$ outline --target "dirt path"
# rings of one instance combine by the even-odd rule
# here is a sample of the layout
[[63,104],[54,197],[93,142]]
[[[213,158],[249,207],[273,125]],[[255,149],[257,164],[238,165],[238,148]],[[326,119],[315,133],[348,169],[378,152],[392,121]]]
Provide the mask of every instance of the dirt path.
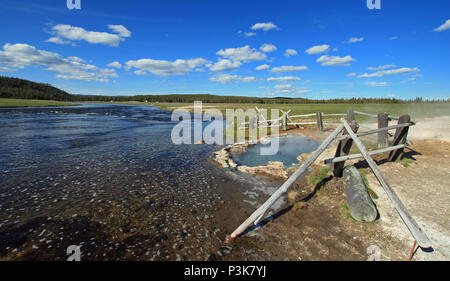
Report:
[[[450,142],[431,140],[416,140],[407,152],[404,160],[400,162],[388,163],[378,166],[388,181],[393,187],[408,209],[431,240],[435,251],[430,254],[419,249],[416,253],[415,259],[422,260],[450,260],[450,170]],[[379,199],[375,200],[381,217],[381,227],[401,241],[405,250],[412,247],[414,241],[409,232],[392,206],[390,201],[372,173],[367,176],[371,188],[379,195]]]

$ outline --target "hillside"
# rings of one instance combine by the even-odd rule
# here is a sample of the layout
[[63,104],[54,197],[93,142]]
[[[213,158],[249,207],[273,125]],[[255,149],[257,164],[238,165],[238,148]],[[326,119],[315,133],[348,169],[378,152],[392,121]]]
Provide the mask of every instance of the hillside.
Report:
[[66,92],[59,89],[48,84],[38,83],[26,80],[16,78],[12,78],[0,76],[0,98],[28,99],[45,100],[68,101],[72,101],[76,99],[76,97]]

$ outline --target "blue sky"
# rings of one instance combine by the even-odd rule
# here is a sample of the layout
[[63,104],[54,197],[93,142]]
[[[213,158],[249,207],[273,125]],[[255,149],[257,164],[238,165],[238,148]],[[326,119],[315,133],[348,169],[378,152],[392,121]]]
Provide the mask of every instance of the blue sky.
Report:
[[366,0],[329,1],[325,0],[307,1],[214,1],[188,0],[116,1],[81,0],[81,10],[68,10],[66,0],[38,1],[0,0],[0,75],[16,77],[48,83],[75,94],[114,95],[159,94],[195,94],[202,93],[267,97],[282,96],[318,99],[364,97],[379,97],[445,99],[450,97],[449,67],[450,63],[450,2],[445,0],[425,1],[403,1],[381,0],[381,9],[367,9]]

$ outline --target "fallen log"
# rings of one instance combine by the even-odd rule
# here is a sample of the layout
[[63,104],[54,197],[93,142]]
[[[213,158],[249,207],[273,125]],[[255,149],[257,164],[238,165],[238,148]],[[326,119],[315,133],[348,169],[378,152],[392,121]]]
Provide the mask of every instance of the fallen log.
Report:
[[367,189],[363,180],[357,169],[353,166],[349,166],[344,169],[343,173],[344,183],[344,194],[347,205],[351,215],[355,220],[363,222],[373,222],[377,217],[378,212],[370,196],[367,191]]

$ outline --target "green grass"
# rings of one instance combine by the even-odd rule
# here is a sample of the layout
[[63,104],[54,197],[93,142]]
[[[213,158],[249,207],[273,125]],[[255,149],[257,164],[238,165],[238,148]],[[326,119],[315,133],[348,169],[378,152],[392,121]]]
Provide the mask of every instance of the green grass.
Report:
[[316,186],[321,183],[324,179],[330,175],[330,170],[327,168],[323,168],[315,172],[309,177],[308,176],[308,181],[311,185]]
[[[397,116],[405,114],[410,114],[412,119],[441,116],[446,116],[450,115],[450,103],[418,103],[396,104],[258,104],[236,103],[204,103],[203,106],[208,106],[203,110],[210,109],[218,109],[224,114],[226,109],[234,109],[241,108],[244,110],[257,106],[268,110],[273,109],[287,110],[291,109],[290,115],[294,115],[314,113],[318,111],[321,111],[325,113],[346,113],[347,109],[351,108],[355,110],[371,113],[387,112],[392,115]],[[135,104],[151,105],[156,106],[163,110],[174,110],[178,108],[183,107],[189,111],[193,111],[193,103],[152,103],[136,102]],[[356,117],[357,121],[369,120],[370,121],[376,122],[376,119],[357,115]]]
[[405,168],[409,167],[412,163],[417,164],[417,162],[412,159],[408,158],[403,158],[400,162]]
[[0,98],[0,107],[33,107],[54,106],[73,106],[78,104],[76,104],[67,102],[63,102],[48,100],[34,100],[18,99],[14,99]]

